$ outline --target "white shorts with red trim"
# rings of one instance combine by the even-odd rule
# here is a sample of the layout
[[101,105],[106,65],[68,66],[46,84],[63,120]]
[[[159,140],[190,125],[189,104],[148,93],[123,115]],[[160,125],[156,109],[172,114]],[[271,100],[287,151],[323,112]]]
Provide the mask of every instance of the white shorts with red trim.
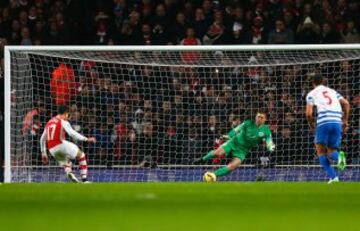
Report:
[[66,162],[70,159],[75,159],[77,155],[79,150],[78,146],[71,142],[64,140],[63,139],[62,143],[50,149],[49,150],[50,154],[60,163]]

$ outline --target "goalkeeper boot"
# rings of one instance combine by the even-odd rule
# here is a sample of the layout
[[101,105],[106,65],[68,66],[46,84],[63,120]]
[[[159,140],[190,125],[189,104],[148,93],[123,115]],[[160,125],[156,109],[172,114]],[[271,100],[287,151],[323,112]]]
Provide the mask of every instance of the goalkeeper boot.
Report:
[[74,183],[79,183],[79,181],[74,174],[70,172],[71,173],[67,173],[67,176],[70,181]]
[[345,153],[344,151],[340,151],[339,154],[338,161],[338,165],[337,165],[339,170],[342,171],[346,168],[346,158]]
[[338,177],[334,177],[334,178],[329,180],[328,183],[329,184],[338,183],[339,182],[339,178]]

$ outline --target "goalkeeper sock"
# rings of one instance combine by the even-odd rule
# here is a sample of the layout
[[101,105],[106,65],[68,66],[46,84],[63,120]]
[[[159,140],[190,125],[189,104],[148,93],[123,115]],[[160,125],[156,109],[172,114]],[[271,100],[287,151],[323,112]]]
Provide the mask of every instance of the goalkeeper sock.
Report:
[[213,159],[215,157],[214,152],[214,150],[213,150],[209,152],[203,157],[202,158],[203,161],[207,161]]
[[337,163],[338,161],[339,155],[338,151],[333,151],[335,152],[331,153],[331,156],[332,160],[336,161]]
[[83,153],[79,159],[79,163],[80,173],[82,179],[86,179],[87,177],[87,170],[88,168],[85,154]]
[[224,167],[222,168],[221,168],[215,171],[214,174],[218,177],[224,176],[230,173],[231,171],[228,167]]
[[337,174],[333,167],[331,167],[330,162],[327,157],[326,155],[322,155],[319,157],[319,161],[321,165],[322,165],[324,169],[330,177],[332,179],[336,177],[337,175]]

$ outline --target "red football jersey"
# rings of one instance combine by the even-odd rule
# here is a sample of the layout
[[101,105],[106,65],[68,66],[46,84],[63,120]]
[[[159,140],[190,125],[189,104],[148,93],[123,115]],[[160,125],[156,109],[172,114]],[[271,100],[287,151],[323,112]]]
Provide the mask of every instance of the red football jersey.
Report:
[[62,120],[56,116],[49,120],[45,127],[47,136],[46,138],[47,142],[47,145],[49,149],[54,147],[62,143],[62,139],[63,141],[65,138],[65,133],[62,127]]

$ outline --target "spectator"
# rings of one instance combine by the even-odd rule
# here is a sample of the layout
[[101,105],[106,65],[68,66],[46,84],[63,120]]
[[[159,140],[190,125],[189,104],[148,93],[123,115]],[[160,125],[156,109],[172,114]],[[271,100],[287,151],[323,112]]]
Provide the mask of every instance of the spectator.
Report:
[[48,38],[46,42],[47,44],[52,45],[59,44],[57,45],[62,45],[64,41],[63,40],[59,31],[58,24],[57,26],[56,22],[51,22],[50,25]]
[[35,27],[33,32],[34,36],[34,44],[36,44],[35,40],[36,41],[40,41],[37,43],[41,43],[37,45],[46,43],[48,40],[48,38],[44,28],[44,23],[42,21],[38,21],[35,23]]
[[320,43],[328,44],[331,43],[340,43],[341,41],[341,37],[339,33],[333,29],[333,28],[329,22],[325,22],[322,26],[322,28],[320,36]]
[[27,27],[23,27],[25,28],[22,28],[21,33],[21,40],[20,44],[23,45],[32,45],[32,41],[30,37],[30,32],[28,28]]
[[261,44],[266,43],[267,39],[267,34],[263,25],[263,18],[260,16],[258,16],[254,18],[253,23],[251,28],[252,40],[252,44]]
[[247,29],[243,27],[243,25],[237,22],[236,22],[233,24],[232,33],[229,40],[229,44],[251,44],[251,35]]
[[[181,147],[181,141],[183,140],[180,125],[181,127],[180,122],[178,117],[177,116],[176,125],[172,124],[168,126],[162,139],[162,145],[161,149],[163,152],[162,160],[161,162],[165,164],[174,164],[178,162],[176,159],[178,154],[182,151],[177,149],[179,149],[178,147]],[[177,143],[179,143],[179,146],[178,145]]]
[[165,45],[167,41],[165,30],[161,24],[155,24],[152,31],[154,40],[153,44],[156,45]]
[[161,30],[166,31],[168,28],[169,22],[169,18],[166,11],[165,7],[163,4],[159,4],[156,6],[155,13],[153,21],[154,25],[158,25],[158,29],[162,28],[161,29]]
[[299,23],[297,19],[294,15],[294,13],[290,10],[285,10],[284,15],[284,21],[285,27],[291,29],[292,31],[296,31],[297,27]]
[[190,27],[186,29],[186,37],[180,41],[180,45],[201,45],[201,43],[199,39],[195,37],[195,32],[194,28]]
[[120,115],[120,121],[115,127],[114,135],[116,136],[114,137],[115,143],[115,159],[118,160],[120,159],[122,155],[123,147],[122,147],[126,139],[128,134],[127,134],[128,132],[126,120],[126,116],[122,115],[121,117]]
[[[199,39],[195,37],[195,29],[190,27],[186,29],[186,38],[185,38],[180,41],[180,45],[201,45],[201,43]],[[200,57],[200,53],[198,52],[186,51],[188,52],[182,52],[181,55],[182,60],[186,63],[192,63],[196,62],[199,58]]]
[[9,39],[10,44],[20,44],[21,40],[21,37],[20,32],[21,28],[20,24],[18,20],[13,20],[12,23],[12,29]]
[[223,16],[221,12],[222,11],[216,11],[214,15],[214,20],[213,24],[209,27],[207,32],[204,36],[203,38],[203,42],[205,45],[218,44],[222,44],[227,43],[226,40],[226,36],[225,29],[226,29],[223,23]]
[[199,158],[203,154],[202,141],[201,136],[199,133],[199,129],[195,128],[190,128],[186,138],[183,143],[182,146],[183,150],[182,151],[183,155],[180,156],[176,159],[179,159],[178,164],[189,164],[190,161],[194,158]]
[[12,30],[11,25],[11,21],[10,12],[9,8],[4,8],[2,14],[0,9],[0,38],[9,38]]
[[184,38],[185,38],[187,25],[186,23],[185,16],[182,12],[178,12],[176,16],[176,22],[171,26],[171,30],[170,28],[169,31],[171,37],[169,41],[173,43],[174,44],[179,44],[180,41]]
[[300,44],[316,44],[320,42],[320,39],[319,28],[317,24],[314,24],[310,17],[306,17],[303,24],[299,24],[297,31],[297,35],[296,38],[297,38],[296,42]]
[[103,45],[107,43],[109,39],[108,30],[106,25],[105,22],[101,21],[99,21],[97,27],[96,31],[95,44],[98,45]]
[[342,34],[342,38],[345,44],[346,43],[360,43],[360,35],[358,31],[355,26],[355,22],[353,20],[349,20],[346,25],[346,27],[343,32]]
[[141,9],[142,21],[145,23],[151,23],[152,13],[152,7],[151,0],[143,0],[141,5]]
[[295,157],[297,162],[302,160],[298,158],[301,157],[301,153],[299,153],[299,149],[301,152],[301,147],[297,146],[293,146],[298,143],[296,142],[295,141],[294,132],[292,131],[290,126],[286,126],[282,128],[280,133],[276,140],[277,146],[276,152],[275,156],[276,160],[273,160],[277,163],[285,163],[283,164],[290,163]]
[[77,89],[77,84],[75,81],[75,75],[74,71],[71,66],[65,64],[65,63],[61,63],[58,67],[53,70],[52,75],[51,84],[50,82],[51,94],[54,96],[56,105],[65,105],[69,104],[73,96],[75,96]]
[[[34,121],[34,117],[37,117],[38,121],[39,120],[44,117],[43,113],[45,112],[44,104],[40,101],[38,101],[37,104],[37,106],[27,113],[23,121],[22,132],[22,133],[24,136],[29,133],[34,133],[32,132],[34,129],[35,133],[41,127],[35,122]],[[39,127],[37,130],[36,127]],[[32,126],[36,125],[35,126],[35,127]]]
[[208,25],[210,25],[213,18],[213,6],[212,1],[208,0],[203,0],[202,4],[202,8],[204,12],[205,18],[206,22],[207,20]]
[[82,121],[84,121],[84,118],[81,117],[83,117],[81,111],[77,109],[77,106],[71,113],[71,124],[74,130],[82,134],[84,133],[84,127]]
[[128,21],[124,21],[121,28],[118,32],[119,35],[115,35],[115,42],[116,44],[125,45],[125,44],[134,45],[136,41],[134,40],[136,40],[134,32],[134,30],[130,25]]
[[290,29],[285,27],[284,21],[280,19],[279,19],[275,21],[275,29],[270,32],[269,34],[268,43],[271,44],[290,44],[294,42],[294,38],[293,31]]
[[121,25],[124,19],[125,18],[127,17],[126,12],[127,14],[127,5],[125,0],[114,0],[113,11],[114,18],[115,24],[117,27],[121,27]]
[[35,6],[34,6],[30,7],[30,8],[28,12],[28,25],[31,31],[34,31],[35,25],[38,20],[37,15],[37,11]]
[[130,14],[129,13],[129,18],[128,22],[133,34],[135,41],[139,41],[141,38],[141,23],[140,16],[141,16],[139,12],[135,10],[132,10]]
[[143,120],[144,114],[143,110],[139,109],[137,109],[134,114],[133,122],[131,124],[133,128],[136,132],[137,136],[138,135],[142,134],[144,126],[144,124]]
[[153,125],[150,123],[146,123],[143,128],[143,130],[142,134],[138,136],[137,143],[138,143],[137,150],[137,155],[142,158],[143,158],[141,161],[140,166],[145,167],[155,167],[159,157],[159,152],[160,152],[157,139],[157,135],[156,137],[153,130]]
[[162,102],[162,106],[160,110],[159,123],[163,125],[165,129],[166,128],[171,124],[171,123],[175,121],[174,110],[172,106],[172,104],[169,100],[165,100],[163,101]]
[[111,137],[112,133],[112,127],[111,127],[113,123],[111,119],[108,119],[104,118],[100,125],[95,131],[95,135],[97,142],[96,141],[97,156],[94,158],[98,165],[99,164],[108,164],[109,161],[112,156],[112,149],[113,145]]
[[142,35],[138,42],[139,45],[155,45],[156,43],[155,39],[152,33],[152,30],[150,25],[145,23],[146,24],[143,24],[141,29]]
[[204,144],[208,150],[211,149],[216,138],[218,138],[221,134],[219,127],[217,115],[211,115],[208,117],[208,121],[207,126],[204,131],[202,139],[205,143]]
[[[138,158],[137,151],[137,136],[135,130],[131,129],[129,129],[127,133],[127,135],[124,141],[120,144],[120,149],[121,147],[120,153],[121,155],[119,156],[121,165],[122,164],[127,164],[136,165],[137,163]],[[117,160],[116,157],[118,156],[115,156],[115,160]]]
[[195,12],[194,24],[194,28],[197,35],[201,38],[204,36],[206,32],[206,28],[208,28],[207,22],[205,21],[205,17],[204,12],[202,8],[197,8]]

